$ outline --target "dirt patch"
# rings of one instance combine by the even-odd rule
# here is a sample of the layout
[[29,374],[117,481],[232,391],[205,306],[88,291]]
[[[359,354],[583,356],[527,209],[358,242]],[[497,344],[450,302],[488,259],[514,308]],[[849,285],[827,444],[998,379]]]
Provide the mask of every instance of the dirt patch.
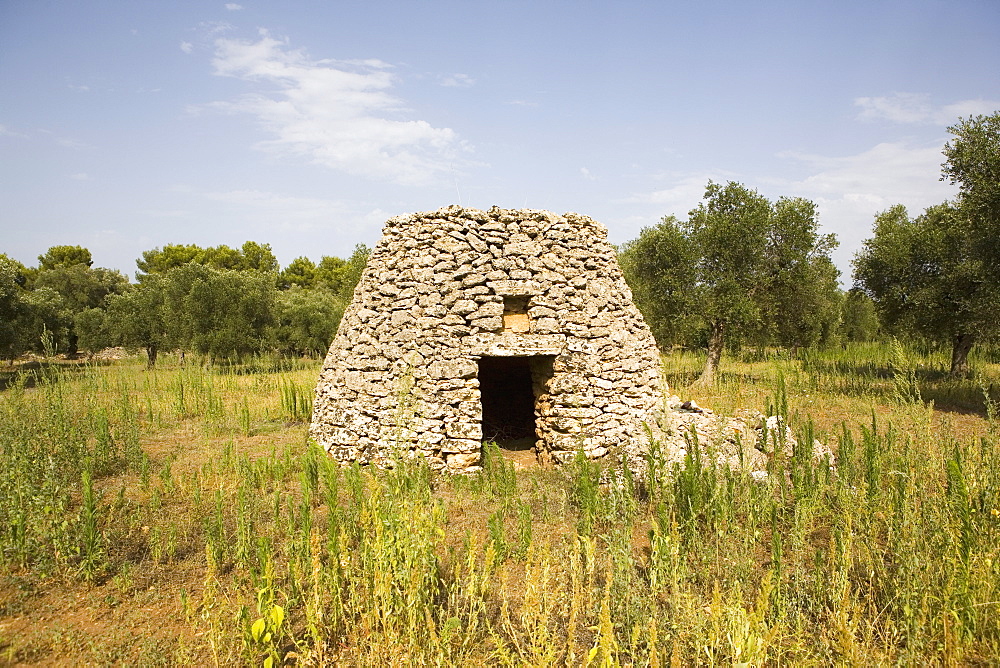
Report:
[[184,617],[179,592],[185,591],[195,598],[203,585],[204,566],[194,558],[162,566],[145,565],[141,573],[120,573],[97,585],[54,579],[38,579],[26,574],[8,576],[0,580],[0,663],[7,665],[42,665],[61,666],[80,665],[81,657],[90,657],[107,664],[146,665],[193,661],[190,665],[211,663],[211,658],[197,628]]
[[504,459],[514,464],[515,470],[539,468],[543,466],[543,462],[539,459],[535,444],[535,438],[525,438],[506,440],[498,443],[500,452]]

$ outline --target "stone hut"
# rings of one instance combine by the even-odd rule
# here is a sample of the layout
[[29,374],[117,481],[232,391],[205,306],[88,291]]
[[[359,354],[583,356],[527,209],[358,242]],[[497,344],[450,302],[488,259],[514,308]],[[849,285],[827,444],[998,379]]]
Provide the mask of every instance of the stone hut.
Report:
[[534,450],[540,461],[566,462],[580,450],[593,459],[615,451],[635,456],[648,444],[647,425],[653,428],[663,404],[659,355],[650,331],[633,302],[603,224],[573,212],[561,216],[538,210],[475,210],[452,206],[433,212],[400,215],[387,221],[327,355],[316,392],[311,435],[338,460],[390,466],[397,457],[424,455],[434,468],[456,472],[477,470],[484,440]]

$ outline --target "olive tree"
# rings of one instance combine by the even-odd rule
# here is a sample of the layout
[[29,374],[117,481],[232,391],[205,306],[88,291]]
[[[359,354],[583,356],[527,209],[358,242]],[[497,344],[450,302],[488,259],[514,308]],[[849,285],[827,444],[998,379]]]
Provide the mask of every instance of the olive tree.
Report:
[[877,215],[872,238],[866,240],[854,260],[855,282],[874,302],[884,327],[893,332],[919,334],[935,341],[950,342],[952,348],[950,373],[956,377],[968,374],[968,355],[977,339],[997,331],[1000,315],[990,283],[976,249],[980,232],[958,204],[947,202],[929,207],[923,214],[911,219],[904,206],[898,205]]
[[633,300],[649,325],[659,346],[665,350],[677,344],[686,345],[693,339],[702,323],[697,313],[694,285],[696,265],[698,256],[697,249],[680,221],[674,216],[665,216],[658,225],[642,229],[638,238],[623,244],[619,254],[619,263],[633,294]]
[[79,336],[78,325],[81,318],[91,324],[92,315],[82,315],[90,309],[104,309],[109,296],[123,292],[129,287],[128,279],[116,270],[91,266],[90,252],[82,247],[55,246],[39,258],[40,266],[34,281],[33,292],[46,287],[61,296],[61,319],[65,324],[65,342],[68,355],[77,354]]
[[983,275],[989,278],[995,289],[1000,282],[1000,214],[1000,111],[987,116],[982,115],[961,119],[947,130],[955,137],[947,143],[942,151],[946,159],[942,166],[942,179],[958,185],[960,190],[958,205],[969,222],[968,235],[971,256],[983,265]]
[[276,291],[273,274],[253,271],[225,271],[198,264],[187,264],[167,272],[163,284],[163,310],[166,338],[179,347],[192,349],[213,359],[240,357],[269,348],[272,342],[272,328],[275,323]]
[[774,204],[768,226],[764,257],[764,289],[760,291],[761,318],[759,336],[765,340],[794,350],[828,341],[837,334],[842,296],[838,282],[840,273],[830,258],[830,253],[838,244],[834,234],[820,234],[816,205],[808,199],[783,197]]
[[154,368],[159,352],[171,343],[168,334],[169,329],[165,309],[166,284],[169,279],[167,275],[151,275],[144,281],[122,294],[111,297],[105,314],[102,330],[109,343],[131,349],[142,348],[147,354],[147,367]]
[[345,307],[345,302],[338,296],[323,288],[306,289],[298,287],[293,287],[279,293],[277,301],[277,317],[276,336],[278,348],[283,353],[297,355],[319,355],[325,353],[335,335]]
[[855,283],[873,299],[884,325],[892,331],[916,333],[935,340],[950,342],[952,348],[950,374],[964,377],[969,371],[968,356],[976,342],[1000,333],[1000,224],[1000,113],[963,119],[948,129],[954,136],[943,148],[942,178],[960,186],[957,200],[929,207],[913,220],[901,204],[877,215],[873,234],[855,258]]
[[809,345],[834,332],[839,316],[838,274],[828,255],[837,242],[833,236],[819,234],[815,205],[808,200],[784,198],[773,205],[766,198],[738,183],[716,184],[709,181],[703,200],[684,221],[668,215],[657,226],[643,230],[638,238],[622,246],[621,265],[637,304],[649,321],[661,348],[681,339],[690,341],[699,331],[708,345],[706,362],[698,384],[711,386],[728,336],[734,333],[791,346]]

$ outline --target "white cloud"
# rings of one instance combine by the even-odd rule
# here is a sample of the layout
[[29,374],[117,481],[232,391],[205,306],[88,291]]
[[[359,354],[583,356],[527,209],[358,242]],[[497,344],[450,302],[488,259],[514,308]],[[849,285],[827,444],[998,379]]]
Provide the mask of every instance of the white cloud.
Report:
[[538,106],[538,102],[517,99],[519,100],[512,100],[506,103],[513,106],[535,107]]
[[59,146],[75,150],[83,150],[91,148],[90,145],[80,141],[69,138],[56,138],[55,141]]
[[448,172],[457,161],[456,152],[466,147],[450,128],[434,128],[425,120],[402,120],[406,110],[400,100],[390,94],[394,81],[389,65],[379,60],[350,61],[312,60],[303,51],[291,49],[262,31],[259,41],[220,39],[216,41],[215,74],[261,84],[260,91],[243,96],[233,101],[214,103],[215,108],[254,115],[275,138],[260,144],[262,148],[291,152],[306,156],[316,163],[357,175],[409,184],[425,184]]
[[981,99],[965,100],[938,107],[932,105],[929,95],[925,94],[897,92],[888,96],[878,97],[861,97],[854,100],[854,105],[862,108],[858,118],[866,121],[885,120],[896,123],[949,125],[955,122],[961,117],[982,114],[989,114],[1000,108],[1000,102]]
[[939,115],[943,123],[950,125],[956,122],[959,118],[978,115],[989,115],[1000,111],[1000,101],[979,99],[975,100],[968,100],[956,102],[945,106],[940,110]]
[[669,187],[635,195],[624,200],[626,203],[653,204],[667,215],[671,214],[682,218],[700,202],[705,192],[705,187],[710,180],[718,182],[722,182],[735,179],[735,176],[721,172],[703,172],[687,174],[675,173],[657,176],[657,180],[664,180],[670,183]]
[[778,155],[802,163],[809,175],[799,180],[789,182],[783,186],[794,190],[797,194],[831,203],[862,205],[871,214],[899,203],[915,208],[922,208],[953,196],[956,189],[938,180],[943,159],[941,152],[943,140],[927,146],[912,146],[904,142],[882,143],[859,154],[842,157],[834,157],[789,153]]
[[353,211],[343,202],[319,198],[289,196],[266,191],[243,189],[238,190],[204,193],[205,199],[222,204],[231,209],[238,211],[241,218],[251,223],[287,230],[305,231],[330,226],[333,221],[340,223],[347,217],[354,217],[358,214]]
[[184,41],[180,43],[179,47],[181,51],[187,54],[192,53],[193,49],[193,44],[190,42]]
[[230,11],[237,11],[245,9],[242,5],[235,3],[226,3],[225,8]]
[[443,75],[439,77],[440,85],[446,87],[459,87],[463,88],[470,87],[475,84],[475,79],[465,74],[457,73],[447,75]]
[[13,137],[24,139],[29,138],[28,135],[12,130],[8,127],[0,123],[0,136]]
[[80,172],[82,173],[77,173],[70,175],[70,179],[81,181],[87,181],[92,179],[87,173]]
[[68,87],[72,90],[78,92],[89,92],[90,90],[89,86],[83,85],[68,84]]
[[930,145],[915,146],[905,142],[883,143],[856,155],[833,157],[789,153],[778,156],[799,162],[807,175],[800,179],[774,183],[780,194],[805,197],[817,202],[822,227],[836,233],[841,243],[840,249],[834,253],[835,260],[844,272],[843,280],[849,282],[849,262],[863,241],[870,236],[875,215],[897,204],[905,205],[912,216],[929,206],[954,197],[957,191],[953,186],[939,180],[944,137]]
[[197,29],[202,35],[204,39],[211,39],[217,35],[231,31],[235,28],[233,25],[224,21],[205,21],[199,23]]
[[580,173],[584,179],[591,181],[596,180],[596,177],[591,173],[589,169],[585,167],[580,167]]
[[89,144],[71,138],[63,137],[56,135],[51,131],[46,129],[38,129],[37,132],[52,140],[58,146],[75,150],[84,150],[92,148]]

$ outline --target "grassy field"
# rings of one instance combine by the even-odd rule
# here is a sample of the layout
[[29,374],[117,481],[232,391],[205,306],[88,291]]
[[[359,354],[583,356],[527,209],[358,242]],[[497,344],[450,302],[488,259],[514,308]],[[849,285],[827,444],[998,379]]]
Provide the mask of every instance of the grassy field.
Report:
[[307,422],[318,363],[262,361],[232,367],[164,366],[147,372],[138,358],[101,365],[51,365],[5,377],[0,406],[0,663],[182,665],[425,665],[648,665],[881,664],[996,665],[1000,658],[1000,365],[988,358],[977,359],[978,378],[957,382],[944,376],[945,359],[894,345],[869,345],[787,359],[771,353],[748,353],[738,360],[725,360],[719,385],[711,394],[687,392],[702,360],[678,353],[664,360],[673,391],[723,414],[743,407],[786,414],[805,444],[814,436],[840,452],[836,469],[813,463],[806,449],[775,463],[765,483],[730,470],[667,469],[652,448],[650,481],[619,475],[602,485],[599,465],[580,460],[563,469],[516,469],[498,450],[490,450],[481,476],[441,478],[414,462],[387,472],[340,467],[307,443]]

